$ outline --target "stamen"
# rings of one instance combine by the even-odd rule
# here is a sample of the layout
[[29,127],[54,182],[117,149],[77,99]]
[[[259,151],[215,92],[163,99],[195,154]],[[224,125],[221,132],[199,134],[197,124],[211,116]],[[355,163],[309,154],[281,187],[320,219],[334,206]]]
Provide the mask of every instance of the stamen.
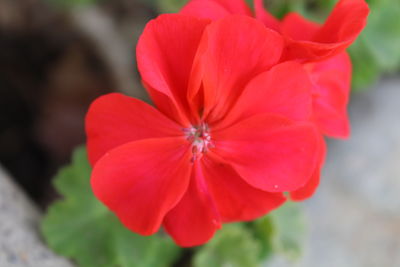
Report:
[[188,128],[183,130],[186,136],[188,141],[191,142],[192,146],[192,156],[193,154],[191,161],[193,162],[198,159],[202,157],[203,154],[207,152],[208,148],[212,148],[213,146],[210,133],[209,130],[208,125],[204,123],[202,123],[202,124]]

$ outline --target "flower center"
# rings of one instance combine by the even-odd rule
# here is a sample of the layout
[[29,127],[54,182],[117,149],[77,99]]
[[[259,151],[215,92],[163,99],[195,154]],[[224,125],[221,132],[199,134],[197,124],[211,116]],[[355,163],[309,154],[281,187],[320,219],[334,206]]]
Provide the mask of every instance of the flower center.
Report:
[[213,147],[209,129],[207,124],[203,123],[202,124],[185,129],[184,130],[186,136],[188,141],[191,142],[192,146],[192,162],[201,157],[208,149],[209,148]]

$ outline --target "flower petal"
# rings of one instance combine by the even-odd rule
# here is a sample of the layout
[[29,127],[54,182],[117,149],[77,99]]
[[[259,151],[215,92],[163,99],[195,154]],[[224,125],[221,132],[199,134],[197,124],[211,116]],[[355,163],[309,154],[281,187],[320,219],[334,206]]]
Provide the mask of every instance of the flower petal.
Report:
[[263,22],[265,26],[269,28],[279,32],[280,30],[280,24],[279,20],[278,20],[265,9],[264,5],[263,0],[254,0],[255,17],[259,20]]
[[319,161],[316,168],[309,181],[304,186],[299,189],[295,191],[290,192],[290,196],[291,200],[296,201],[302,201],[307,199],[311,197],[315,192],[318,186],[320,181],[321,171],[324,163],[327,150],[326,144],[325,141],[321,135],[320,142]]
[[322,132],[329,136],[339,138],[347,138],[350,133],[350,125],[347,110],[350,95],[351,75],[351,62],[347,53],[342,53],[330,59],[315,63],[306,64],[305,67],[309,72],[311,80],[313,83],[313,113],[314,119]]
[[[256,75],[267,70],[279,60],[283,46],[283,41],[279,34],[274,31],[268,29],[258,21],[249,17],[234,15],[214,22],[208,26],[204,34],[196,59],[197,69],[203,72],[202,78],[204,91],[204,116],[210,115],[209,121],[220,119],[233,104],[241,93],[248,82]],[[188,92],[191,99],[196,96],[200,87],[191,87],[198,90]]]
[[112,150],[100,159],[94,167],[91,178],[92,189],[96,197],[104,203],[108,208],[114,212],[125,226],[134,232],[144,235],[149,235],[154,233],[158,230],[165,215],[170,210],[178,203],[186,191],[188,186],[191,169],[189,147],[185,138],[165,138],[161,139],[148,139],[129,143]]
[[[292,29],[292,30],[281,31],[289,40],[284,58],[287,60],[294,59],[309,61],[319,60],[334,56],[342,52],[354,41],[365,26],[369,10],[368,6],[364,0],[340,0],[324,24],[316,32],[310,27],[304,27],[305,23],[301,23],[299,19],[295,19],[291,18],[282,22],[282,29]],[[299,30],[299,25],[303,26],[304,30]]]
[[317,42],[326,43],[335,43],[342,42],[342,46],[347,46],[354,41],[363,28],[365,27],[368,14],[369,14],[369,9],[367,3],[363,0],[340,0],[336,5],[334,9],[322,27],[316,35],[313,41]]
[[303,201],[311,197],[315,192],[320,182],[321,170],[318,166],[307,183],[302,187],[294,191],[290,192],[290,199],[294,201]]
[[197,160],[193,170],[189,187],[186,193],[181,200],[166,216],[164,222],[164,226],[166,230],[174,239],[177,244],[184,247],[188,247],[200,245],[205,243],[214,235],[215,231],[221,227],[220,217],[217,211],[214,203],[210,196],[204,180],[204,176]]
[[318,136],[318,132],[311,123],[297,123],[277,115],[264,114],[254,116],[225,129],[211,133],[215,147],[211,150],[231,165],[241,177],[251,185],[262,190],[273,192],[293,191],[303,186],[310,178],[316,167],[319,147]]
[[311,40],[316,34],[321,27],[321,25],[306,19],[297,13],[288,13],[284,18],[281,24],[281,33],[289,37],[294,40]]
[[180,12],[180,14],[188,15],[203,18],[214,20],[220,19],[226,16],[234,14],[252,16],[252,12],[246,3],[242,0],[192,0],[184,6]]
[[179,13],[185,15],[192,16],[200,18],[204,18],[214,20],[220,19],[230,15],[230,13],[224,6],[220,5],[217,1],[213,0],[192,0],[183,7]]
[[251,116],[264,113],[274,113],[295,120],[306,120],[310,119],[312,112],[312,100],[311,93],[312,85],[309,79],[308,74],[303,68],[301,64],[294,62],[285,62],[274,67],[270,70],[259,75],[248,84],[240,97],[234,106],[223,120],[214,127],[218,128],[225,127],[233,123]]
[[123,144],[142,139],[153,138],[170,137],[182,135],[181,127],[151,106],[137,99],[116,93],[101,96],[92,103],[86,116],[86,123],[87,143],[89,160],[93,166],[106,152]]
[[203,172],[207,182],[208,187],[215,202],[223,222],[246,221],[253,220],[264,215],[283,204],[286,200],[285,196],[281,193],[273,193],[262,191],[251,186],[242,179],[230,166],[226,164],[213,153],[209,153],[207,156],[203,157]]
[[[138,68],[150,94],[157,107],[172,118],[177,120],[184,124],[188,124],[188,116],[189,110],[186,97],[188,84],[194,58],[202,35],[205,28],[209,23],[209,20],[175,14],[165,14],[148,23],[137,45],[137,54]],[[171,114],[169,109],[165,108],[165,98],[157,97],[153,96],[161,93],[168,96],[173,105],[179,111]],[[176,114],[180,114],[180,117],[176,118]]]

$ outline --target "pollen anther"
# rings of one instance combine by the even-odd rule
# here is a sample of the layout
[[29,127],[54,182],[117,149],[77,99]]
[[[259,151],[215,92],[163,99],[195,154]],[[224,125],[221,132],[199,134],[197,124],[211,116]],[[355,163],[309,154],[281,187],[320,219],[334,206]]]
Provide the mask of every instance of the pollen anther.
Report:
[[213,147],[211,136],[209,130],[208,125],[204,123],[202,123],[202,124],[188,128],[183,130],[186,136],[188,141],[191,142],[192,146],[192,157],[191,161],[193,162],[198,159],[205,153],[206,153],[209,148]]

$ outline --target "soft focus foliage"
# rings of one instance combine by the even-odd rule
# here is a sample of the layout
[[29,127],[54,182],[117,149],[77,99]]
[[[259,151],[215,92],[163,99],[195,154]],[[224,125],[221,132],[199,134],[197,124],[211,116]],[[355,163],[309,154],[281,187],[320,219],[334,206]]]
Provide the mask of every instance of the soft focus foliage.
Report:
[[379,77],[381,73],[391,73],[400,70],[400,21],[399,17],[400,11],[400,1],[392,0],[382,0],[380,1],[371,1],[370,6],[372,11],[369,17],[368,25],[357,41],[350,49],[350,53],[354,67],[353,84],[356,89],[365,87],[376,81]]
[[48,243],[57,253],[76,260],[80,266],[97,267],[121,266],[132,267],[158,267],[169,266],[175,260],[179,253],[179,248],[166,236],[157,235],[146,237],[134,234],[120,224],[117,218],[102,205],[92,194],[89,181],[91,169],[84,149],[80,148],[74,153],[72,165],[61,170],[54,181],[57,189],[64,197],[64,199],[52,205],[42,225],[42,231]]
[[[62,169],[55,178],[54,182],[58,191],[64,198],[51,206],[42,224],[42,232],[49,246],[59,254],[76,261],[79,266],[96,267],[118,266],[123,267],[156,267],[169,266],[178,260],[185,250],[176,246],[170,238],[161,233],[146,237],[134,234],[121,225],[117,218],[100,203],[92,194],[89,182],[91,170],[84,147],[75,151],[71,165]],[[225,225],[209,243],[194,250],[193,263],[195,267],[232,266],[258,266],[272,255],[281,255],[290,259],[296,258],[301,251],[305,228],[304,219],[298,204],[290,202],[265,217],[250,223],[238,223]]]
[[[282,209],[279,209],[272,213],[270,217],[271,223],[269,223],[273,228],[271,236],[269,237],[272,242],[272,249],[278,253],[281,253],[287,256],[287,258],[294,260],[300,257],[302,253],[302,246],[301,248],[302,241],[305,237],[306,227],[305,218],[302,213],[297,204],[292,202],[288,202]],[[261,226],[269,217],[265,217],[255,222],[258,227],[257,229],[261,230],[265,229]],[[266,233],[265,236],[269,236]]]
[[157,4],[158,9],[163,13],[170,13],[175,12],[187,2],[187,0],[152,0],[150,1],[155,1]]
[[230,225],[226,225],[224,231],[217,232],[216,236],[208,243],[201,248],[195,256],[194,261],[194,267],[213,267],[228,266],[237,267],[244,266],[253,267],[259,265],[260,243],[256,241],[249,231],[246,230],[244,225],[238,224],[234,224]]
[[199,249],[194,258],[194,267],[208,267],[231,266],[237,267],[246,266],[246,267],[259,266],[259,263],[273,256],[281,255],[292,261],[298,260],[302,253],[302,245],[306,231],[306,226],[305,219],[298,204],[293,202],[288,202],[282,207],[272,212],[267,216],[249,223],[245,223],[226,225],[223,231],[218,232],[211,241]]

